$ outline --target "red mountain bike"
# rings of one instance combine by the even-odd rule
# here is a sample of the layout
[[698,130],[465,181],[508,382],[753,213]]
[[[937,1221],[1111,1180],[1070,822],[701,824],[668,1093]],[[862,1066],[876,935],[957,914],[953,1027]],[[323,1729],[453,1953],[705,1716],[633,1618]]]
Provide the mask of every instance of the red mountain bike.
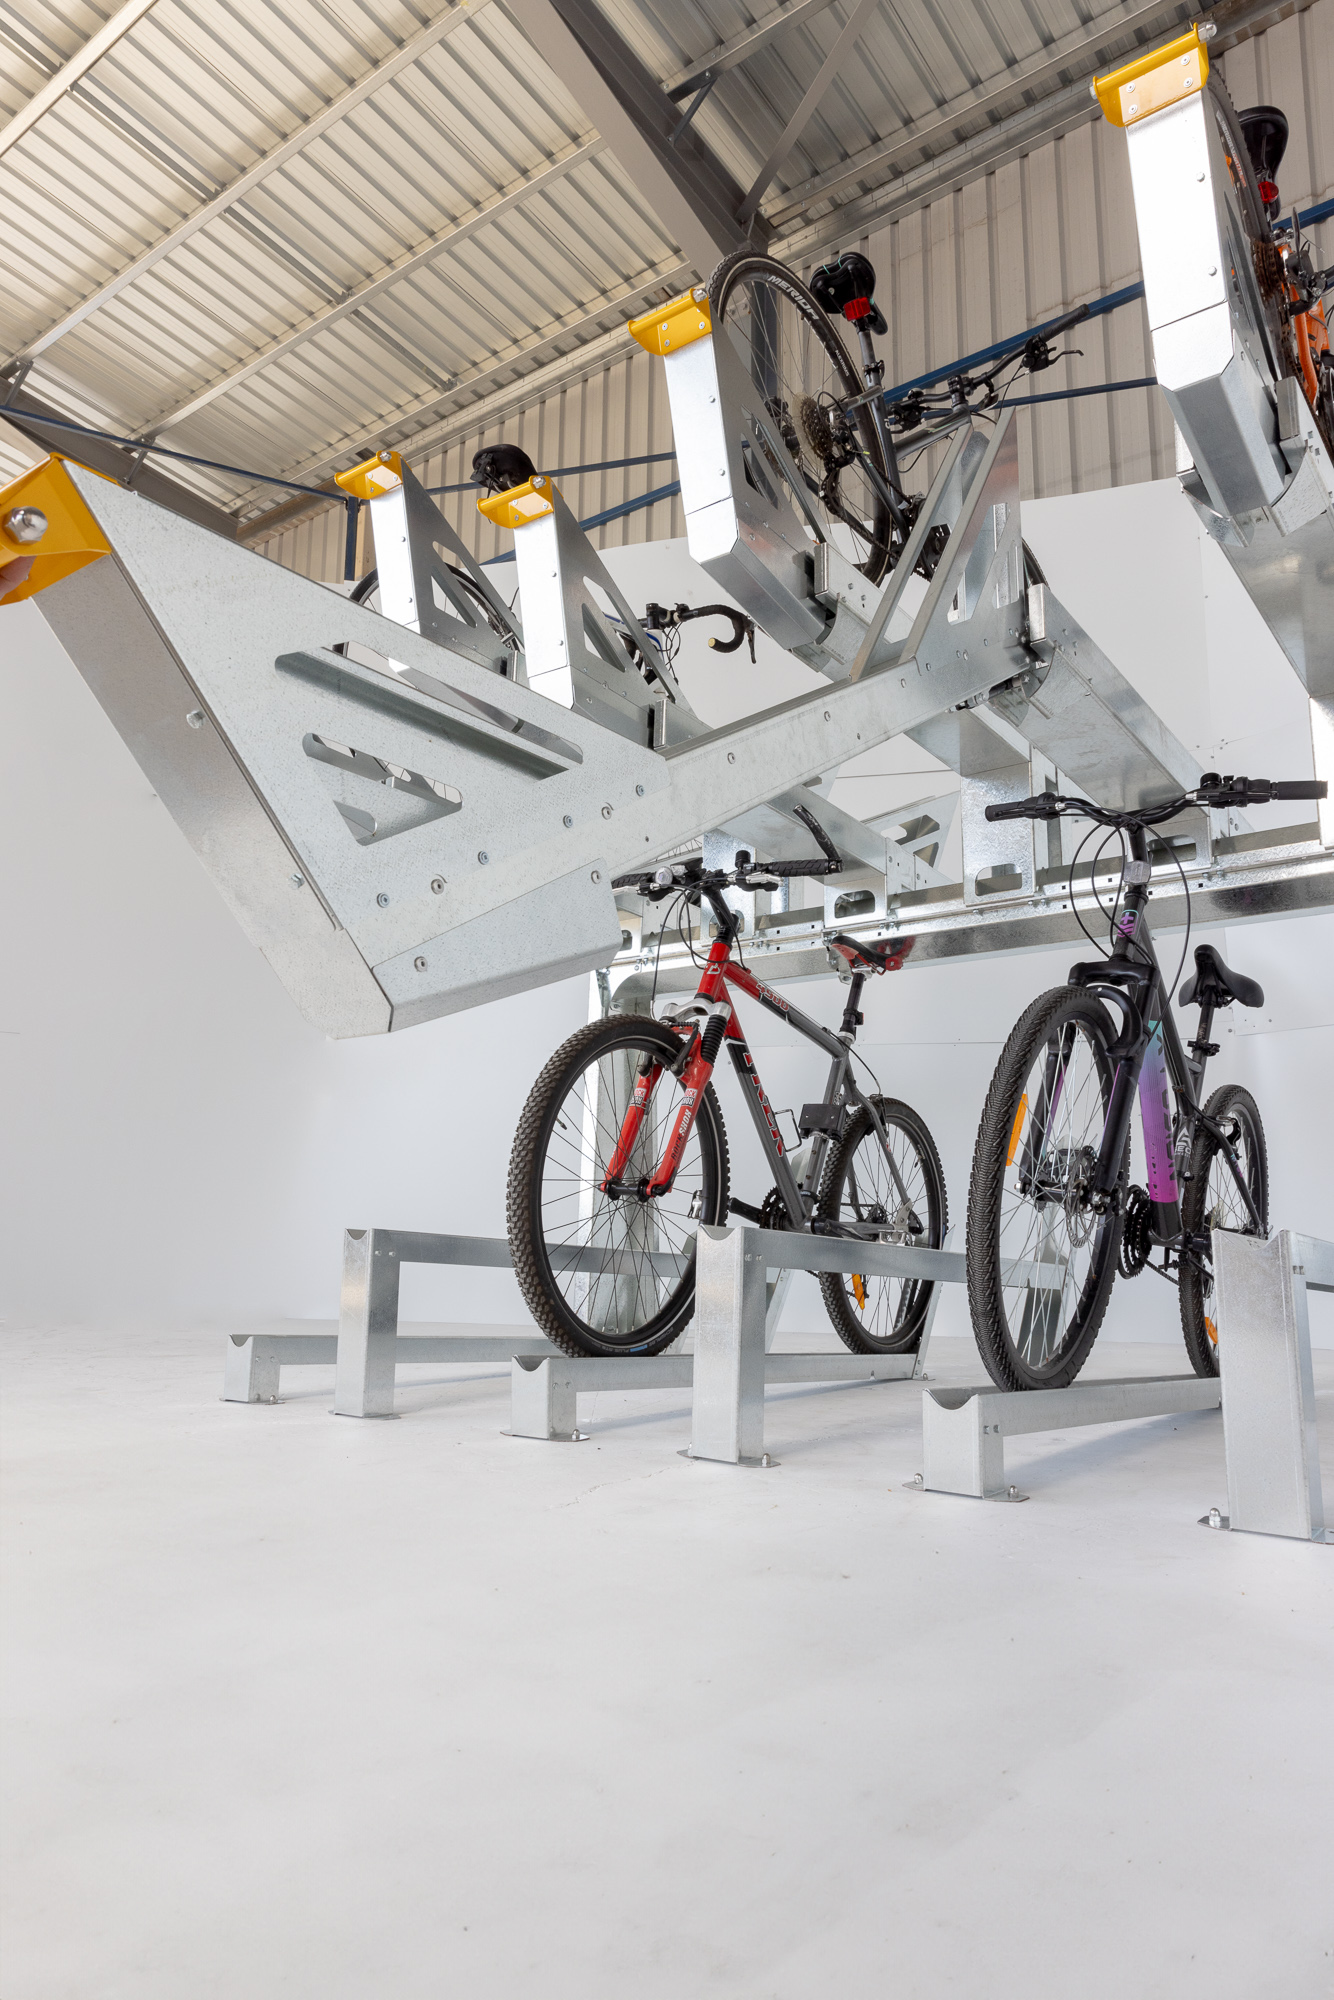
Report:
[[[908,1105],[860,1090],[852,1070],[866,976],[900,968],[903,944],[874,945],[833,933],[826,944],[850,985],[840,1028],[830,1032],[753,976],[735,953],[742,920],[723,898],[726,887],[777,888],[782,877],[836,874],[843,864],[812,813],[798,809],[825,858],[758,864],[743,850],[733,871],[705,870],[697,859],[616,880],[653,901],[675,896],[682,909],[707,904],[717,925],[696,995],[659,1019],[617,1014],[577,1032],[553,1056],[533,1087],[516,1135],[508,1181],[508,1231],[516,1278],[537,1326],[569,1354],[658,1353],[686,1327],[695,1306],[695,1230],[737,1214],[766,1227],[927,1248],[943,1246],[948,1204],[938,1152],[927,1126]],[[855,1274],[823,1274],[820,1287],[831,1321],[846,1345],[858,1352],[912,1352],[922,1339],[933,1287],[928,1281]],[[745,993],[827,1054],[831,1063],[823,1099],[803,1106],[798,1124],[801,1149],[790,1158],[733,1005],[733,991]],[[725,1045],[773,1176],[774,1186],[758,1208],[730,1195],[728,1142],[711,1074]]]

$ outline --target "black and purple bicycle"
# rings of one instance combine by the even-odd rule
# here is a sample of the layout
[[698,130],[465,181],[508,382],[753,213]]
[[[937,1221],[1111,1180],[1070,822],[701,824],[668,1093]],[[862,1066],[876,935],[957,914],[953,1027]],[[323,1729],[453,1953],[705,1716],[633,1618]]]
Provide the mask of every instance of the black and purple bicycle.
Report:
[[[1150,1267],[1178,1286],[1184,1342],[1197,1375],[1218,1373],[1216,1326],[1210,1312],[1212,1234],[1221,1229],[1268,1237],[1267,1156],[1259,1109],[1245,1088],[1226,1084],[1203,1099],[1205,1064],[1219,1049],[1209,1039],[1215,1011],[1228,1005],[1261,1006],[1264,995],[1258,983],[1230,969],[1210,944],[1196,947],[1194,975],[1180,988],[1179,1003],[1200,1008],[1195,1037],[1183,1047],[1149,927],[1150,830],[1192,804],[1218,808],[1326,796],[1323,781],[1275,782],[1206,774],[1196,791],[1149,808],[1121,812],[1055,793],[987,807],[986,818],[1085,816],[1121,839],[1122,873],[1109,916],[1109,948],[1102,959],[1072,966],[1068,984],[1037,997],[1013,1028],[993,1076],[976,1141],[967,1214],[968,1293],[975,1338],[992,1379],[1004,1389],[1056,1388],[1072,1382],[1092,1349],[1117,1271],[1129,1278]],[[1131,1117],[1138,1092],[1149,1186],[1130,1185]]]

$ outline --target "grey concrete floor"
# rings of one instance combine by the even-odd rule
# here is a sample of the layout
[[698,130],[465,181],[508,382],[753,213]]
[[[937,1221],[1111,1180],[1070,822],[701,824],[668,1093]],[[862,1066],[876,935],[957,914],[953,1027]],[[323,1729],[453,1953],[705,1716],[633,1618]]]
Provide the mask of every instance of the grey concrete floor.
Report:
[[[1334,1551],[1200,1529],[1196,1518],[1225,1495],[1219,1416],[1199,1414],[1014,1442],[1006,1459],[1032,1500],[1012,1507],[905,1491],[920,1461],[919,1392],[896,1385],[779,1390],[768,1399],[769,1473],[687,1464],[688,1399],[670,1390],[581,1402],[589,1444],[544,1446],[505,1438],[508,1382],[494,1371],[419,1370],[404,1378],[397,1424],[330,1420],[330,1370],[290,1371],[279,1408],[223,1405],[220,1343],[190,1335],[8,1335],[6,2000],[423,2000],[458,1994],[592,2000],[835,1996],[1295,2000],[1334,1992],[1330,1694],[1334,1673]],[[1113,1345],[1095,1353],[1090,1373],[1179,1372],[1181,1351]],[[943,1381],[981,1378],[965,1342],[938,1342],[930,1372]],[[1334,1443],[1334,1352],[1316,1355],[1327,1446]]]

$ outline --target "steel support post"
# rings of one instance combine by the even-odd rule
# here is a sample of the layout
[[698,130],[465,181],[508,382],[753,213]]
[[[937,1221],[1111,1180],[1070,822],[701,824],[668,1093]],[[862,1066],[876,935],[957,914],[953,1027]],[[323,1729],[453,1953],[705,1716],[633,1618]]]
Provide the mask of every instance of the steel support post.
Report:
[[345,1230],[334,1412],[340,1416],[393,1418],[400,1262],[387,1230]]
[[[506,1238],[470,1237],[384,1229],[346,1230],[344,1234],[344,1263],[338,1340],[334,1414],[361,1417],[392,1417],[396,1363],[406,1361],[467,1363],[511,1360],[516,1354],[541,1356],[556,1352],[542,1335],[399,1335],[399,1273],[404,1262],[509,1269],[513,1263]],[[567,1253],[568,1260],[577,1262],[579,1253]]]
[[1333,1539],[1325,1526],[1306,1294],[1308,1289],[1334,1290],[1334,1244],[1281,1230],[1269,1242],[1215,1230],[1213,1259],[1223,1401],[1229,1516],[1204,1516],[1205,1525],[1324,1543]]
[[576,1389],[568,1372],[558,1373],[554,1362],[543,1358],[516,1358],[512,1362],[511,1413],[511,1435],[542,1440],[569,1442],[580,1441],[577,1425]]
[[[899,1354],[779,1353],[767,1352],[786,1293],[785,1279],[794,1268],[931,1278],[939,1282],[963,1282],[966,1263],[962,1254],[746,1228],[703,1227],[698,1231],[696,1257],[695,1367],[691,1446],[686,1456],[734,1464],[765,1465],[776,1463],[764,1451],[764,1392],[766,1383],[903,1380],[919,1375],[939,1300],[938,1287],[933,1293],[917,1351]],[[780,1274],[775,1284],[767,1282],[770,1270]]]
[[239,1402],[277,1401],[280,1381],[280,1359],[272,1344],[257,1336],[242,1337],[228,1336],[225,1354],[223,1400]]
[[767,1274],[763,1251],[753,1247],[758,1231],[702,1225],[698,1231],[696,1260],[695,1369],[690,1456],[752,1466],[763,1462],[765,1351]]

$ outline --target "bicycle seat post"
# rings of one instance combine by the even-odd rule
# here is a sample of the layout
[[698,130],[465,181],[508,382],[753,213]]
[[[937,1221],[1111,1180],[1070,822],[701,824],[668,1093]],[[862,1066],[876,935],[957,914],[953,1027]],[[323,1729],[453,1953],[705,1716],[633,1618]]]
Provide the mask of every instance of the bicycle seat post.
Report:
[[840,1027],[840,1034],[851,1041],[855,1039],[857,1028],[864,1024],[864,1015],[859,1009],[867,974],[857,969],[850,979],[847,998]]

